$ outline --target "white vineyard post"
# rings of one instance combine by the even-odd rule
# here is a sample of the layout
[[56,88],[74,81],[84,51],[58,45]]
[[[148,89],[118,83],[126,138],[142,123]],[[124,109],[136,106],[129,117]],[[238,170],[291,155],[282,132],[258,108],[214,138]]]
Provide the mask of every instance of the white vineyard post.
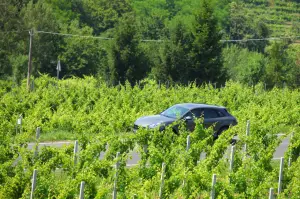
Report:
[[[290,156],[288,160],[288,168],[290,168],[292,159],[292,150],[290,153]],[[292,132],[290,139],[290,143],[292,143],[293,135],[294,137],[294,132]]]
[[233,170],[234,160],[235,146],[232,146],[231,149],[230,163],[230,172],[234,171]]
[[190,147],[190,135],[188,135],[187,138],[187,142],[186,151],[188,151]]
[[78,141],[76,140],[74,144],[74,165],[78,164],[77,163],[78,155]]
[[[250,133],[250,122],[251,121],[247,120],[246,129],[246,137],[248,137]],[[244,145],[244,159],[245,159],[247,152],[247,144],[246,142]],[[247,142],[247,140],[245,141]]]
[[288,162],[288,168],[290,168],[291,164],[291,159],[293,158],[289,157]]
[[58,60],[57,67],[56,66],[57,74],[57,80],[59,80],[59,73],[61,70],[61,65],[60,60]]
[[23,119],[21,114],[19,120],[19,122],[18,120],[20,127],[20,133],[22,133],[22,121]]
[[[37,127],[36,132],[36,141],[38,142],[39,138],[40,136],[40,127]],[[37,142],[37,144],[35,148],[34,156],[35,158],[38,154],[38,144]]]
[[136,199],[137,197],[137,195],[135,193],[133,196],[133,199]]
[[34,197],[34,192],[36,185],[37,171],[37,169],[34,169],[32,179],[32,183],[31,190],[30,199],[33,199]]
[[16,135],[18,132],[18,128],[19,130],[19,132],[22,133],[22,116],[21,114],[17,120],[16,131]]
[[34,79],[32,79],[30,86],[30,90],[33,91],[34,89]]
[[163,194],[164,182],[165,168],[165,163],[162,163],[162,168],[161,177],[161,181],[159,193],[159,199],[162,199],[163,198]]
[[[188,135],[187,137],[187,141],[186,152],[187,150],[187,153],[190,148],[190,135]],[[186,179],[184,179],[183,182],[183,186],[185,186],[185,185],[186,181],[185,183]],[[186,170],[185,172],[185,178],[186,176]]]
[[114,182],[113,193],[113,197],[111,198],[116,199],[117,197],[117,186],[118,172],[120,162],[119,161],[120,152],[117,152],[116,156],[117,160],[116,165],[115,164],[116,169]]
[[268,84],[264,83],[264,88],[265,92],[267,89],[267,85]]
[[198,160],[197,163],[198,165],[201,161],[202,160],[206,158],[206,156],[205,152],[202,151],[200,154],[199,158],[199,162]]
[[282,157],[281,156],[280,163],[279,177],[278,186],[278,194],[282,193],[281,192],[282,186],[283,172],[284,162],[284,158]]
[[38,140],[40,137],[41,128],[39,127],[37,127],[36,132],[36,139]]
[[212,179],[212,185],[211,194],[210,198],[213,199],[215,198],[215,190],[216,178],[216,174],[213,174]]
[[146,155],[148,151],[148,145],[146,144],[143,145],[143,150]]
[[84,189],[85,183],[86,182],[82,181],[81,180],[80,189],[79,199],[84,199]]
[[274,190],[275,189],[271,188],[269,190],[269,199],[274,199]]

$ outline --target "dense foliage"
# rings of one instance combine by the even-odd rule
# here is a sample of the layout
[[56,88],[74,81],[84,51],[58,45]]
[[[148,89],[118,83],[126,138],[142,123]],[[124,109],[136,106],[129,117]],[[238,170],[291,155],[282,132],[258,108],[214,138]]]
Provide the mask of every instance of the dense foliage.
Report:
[[[28,92],[24,81],[19,88],[14,86],[9,82],[1,81],[0,120],[0,198],[28,198],[31,187],[31,178],[33,169],[38,169],[35,198],[78,198],[80,181],[86,181],[85,198],[111,198],[114,181],[115,168],[113,166],[119,159],[120,165],[118,172],[118,198],[132,198],[135,193],[138,198],[157,198],[159,190],[162,161],[166,163],[165,184],[163,194],[165,198],[209,198],[212,174],[217,174],[216,197],[221,198],[266,198],[270,187],[277,189],[279,166],[272,158],[275,150],[282,138],[277,138],[276,133],[284,133],[286,137],[295,132],[285,156],[285,165],[282,192],[278,198],[296,198],[300,195],[299,182],[299,165],[300,139],[299,134],[300,94],[299,90],[275,88],[266,91],[261,83],[253,87],[227,81],[225,88],[216,89],[211,85],[197,87],[193,84],[186,86],[168,84],[158,84],[150,80],[145,80],[133,87],[128,83],[109,88],[103,80],[89,77],[82,79],[73,78],[59,81],[42,75],[35,82],[32,92]],[[223,133],[217,141],[213,142],[210,129],[203,129],[200,120],[194,132],[189,133],[182,129],[180,135],[175,135],[171,129],[162,132],[141,130],[135,134],[131,131],[134,120],[139,116],[157,113],[173,104],[183,102],[196,102],[223,105],[238,118],[238,125]],[[35,130],[39,125],[42,129],[42,135],[56,132],[62,130],[67,133],[73,133],[75,138],[79,140],[80,150],[77,164],[74,164],[73,144],[59,148],[44,147],[35,155],[34,150],[27,150],[28,141],[40,142],[35,137]],[[237,133],[242,141],[237,142],[233,172],[229,171],[228,155],[226,153],[231,137]],[[132,149],[138,150],[141,155],[141,160],[138,165],[130,168],[126,167],[126,162]],[[246,120],[250,120],[250,136],[245,136]],[[186,140],[188,133],[191,138],[190,150],[186,151]],[[15,124],[21,114],[23,118],[22,126]],[[198,163],[201,152],[206,152],[207,156]],[[243,152],[243,144],[247,142],[247,156]],[[103,158],[99,159],[100,152],[107,148]],[[292,161],[289,169],[287,161],[290,156]],[[115,158],[117,151],[121,154],[119,158]],[[147,145],[147,152],[143,149]]]
[[[33,77],[38,77],[41,73],[56,76],[56,63],[61,60],[62,70],[59,77],[69,78],[73,76],[80,77],[87,75],[99,76],[112,83],[124,83],[127,79],[132,84],[145,77],[157,80],[185,83],[196,79],[200,82],[218,82],[219,85],[230,79],[249,84],[255,84],[261,81],[266,83],[271,88],[276,85],[285,83],[289,86],[295,87],[299,86],[300,68],[299,60],[300,54],[299,44],[300,24],[299,17],[300,5],[298,1],[286,0],[159,0],[99,0],[95,1],[87,0],[3,0],[0,6],[0,78],[11,80],[19,84],[22,79],[26,77],[27,71],[29,40],[28,30],[32,29],[34,33],[32,53],[33,59]],[[273,41],[259,40],[247,40],[269,38],[274,36],[288,38]],[[221,40],[246,40],[238,42],[225,42]]]

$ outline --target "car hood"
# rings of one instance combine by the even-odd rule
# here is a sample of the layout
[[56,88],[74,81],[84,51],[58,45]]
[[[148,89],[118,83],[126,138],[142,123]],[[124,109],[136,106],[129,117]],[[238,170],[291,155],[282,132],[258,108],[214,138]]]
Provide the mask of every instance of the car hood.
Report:
[[150,116],[145,116],[138,119],[136,121],[134,124],[140,126],[147,127],[152,124],[158,124],[156,123],[167,124],[175,121],[175,119],[173,118],[166,117],[162,115],[152,115]]

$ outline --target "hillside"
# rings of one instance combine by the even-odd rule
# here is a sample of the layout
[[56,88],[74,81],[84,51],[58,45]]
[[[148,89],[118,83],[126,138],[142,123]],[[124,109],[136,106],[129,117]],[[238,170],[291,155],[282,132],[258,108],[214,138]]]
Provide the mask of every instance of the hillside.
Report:
[[300,32],[300,1],[291,1],[269,0],[255,0],[245,4],[248,10],[251,17],[262,16],[265,20],[272,32],[272,37],[289,36],[299,36]]

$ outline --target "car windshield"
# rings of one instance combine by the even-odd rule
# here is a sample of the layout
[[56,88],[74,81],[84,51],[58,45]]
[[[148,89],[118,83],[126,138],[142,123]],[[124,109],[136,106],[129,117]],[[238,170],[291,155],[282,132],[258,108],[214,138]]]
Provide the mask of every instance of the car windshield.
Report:
[[186,113],[190,110],[181,106],[176,105],[174,106],[173,106],[162,112],[161,115],[172,118],[180,118]]

